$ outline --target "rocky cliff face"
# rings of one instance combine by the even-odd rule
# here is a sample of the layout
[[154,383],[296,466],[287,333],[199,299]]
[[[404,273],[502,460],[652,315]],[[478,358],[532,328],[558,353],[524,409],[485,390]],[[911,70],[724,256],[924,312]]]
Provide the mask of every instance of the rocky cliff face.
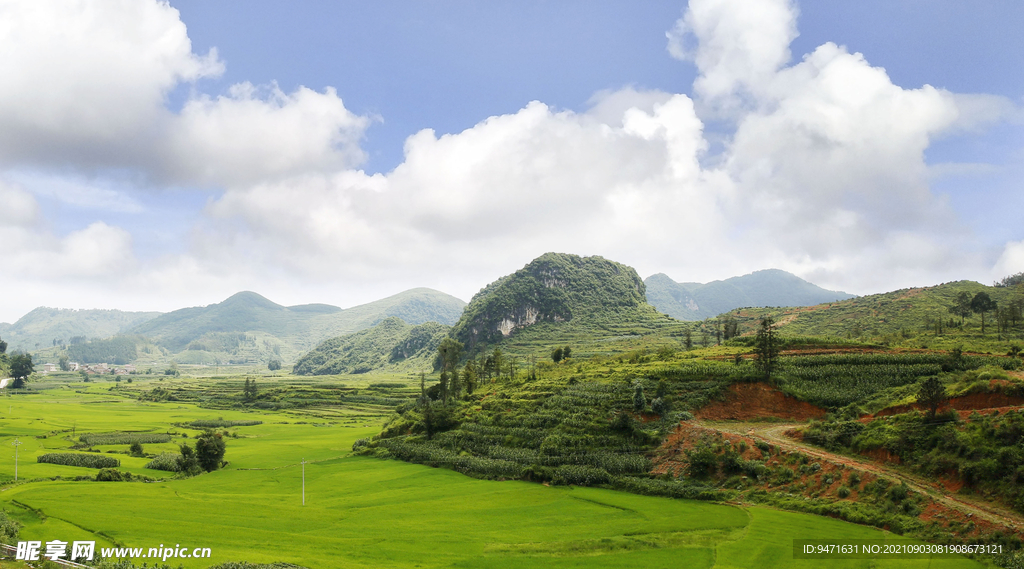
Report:
[[566,322],[581,316],[604,310],[625,307],[635,307],[645,303],[645,285],[633,268],[597,256],[583,257],[568,254],[548,253],[536,259],[514,274],[505,276],[484,288],[473,298],[453,330],[453,335],[471,350],[480,344],[491,344],[515,334],[517,330],[542,322]]

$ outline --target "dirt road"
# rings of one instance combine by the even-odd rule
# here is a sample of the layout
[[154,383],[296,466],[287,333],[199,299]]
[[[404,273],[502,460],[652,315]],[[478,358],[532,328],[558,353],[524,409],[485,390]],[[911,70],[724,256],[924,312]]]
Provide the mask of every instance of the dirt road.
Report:
[[1009,528],[1018,533],[1024,528],[1024,518],[1016,513],[988,503],[980,503],[967,497],[953,495],[934,482],[907,472],[900,468],[864,457],[834,453],[789,437],[783,433],[792,429],[801,429],[805,424],[774,424],[709,421],[698,421],[699,426],[727,433],[745,436],[767,442],[790,452],[795,451],[824,460],[857,468],[857,469],[904,482],[913,490],[926,495],[950,508]]

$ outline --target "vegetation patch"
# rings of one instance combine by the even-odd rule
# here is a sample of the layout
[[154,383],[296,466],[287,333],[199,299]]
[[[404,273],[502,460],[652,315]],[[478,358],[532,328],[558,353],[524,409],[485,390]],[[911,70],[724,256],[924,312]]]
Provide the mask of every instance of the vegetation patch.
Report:
[[37,463],[46,463],[70,466],[101,469],[104,468],[116,468],[120,466],[120,462],[118,459],[100,454],[72,453],[48,453],[37,456]]
[[113,432],[109,433],[90,433],[81,435],[78,440],[87,445],[130,445],[134,443],[145,444],[163,443],[171,441],[171,435],[164,433],[146,433],[124,432]]
[[242,426],[251,426],[263,424],[263,421],[257,420],[243,420],[205,419],[203,420],[195,420],[187,423],[187,425],[197,429],[220,428]]

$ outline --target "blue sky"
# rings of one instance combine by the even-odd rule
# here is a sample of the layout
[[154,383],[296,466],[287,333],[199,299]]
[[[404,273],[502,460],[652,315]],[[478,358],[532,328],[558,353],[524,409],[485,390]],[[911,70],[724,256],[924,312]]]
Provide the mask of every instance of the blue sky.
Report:
[[8,245],[9,265],[21,277],[6,289],[0,320],[11,322],[36,306],[162,310],[216,302],[239,290],[255,290],[284,305],[320,301],[347,307],[420,285],[468,298],[481,287],[547,250],[600,255],[635,266],[643,278],[660,271],[679,281],[706,281],[776,266],[824,286],[862,294],[961,279],[987,281],[1024,270],[1022,98],[1024,94],[1024,7],[1018,2],[699,0],[687,2],[187,2],[14,3],[0,7],[0,14],[19,31],[0,35],[0,69],[9,79],[0,90],[0,235]]

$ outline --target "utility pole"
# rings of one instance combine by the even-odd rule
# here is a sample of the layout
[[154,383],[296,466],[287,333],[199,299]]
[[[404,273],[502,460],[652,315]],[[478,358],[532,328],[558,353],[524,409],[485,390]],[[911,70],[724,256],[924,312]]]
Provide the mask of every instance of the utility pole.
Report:
[[23,443],[16,438],[11,444],[14,446],[16,452],[15,457],[15,481],[19,480],[18,479],[18,447]]
[[304,475],[306,462],[303,457],[302,463],[301,461],[302,467],[302,505],[305,506],[305,479]]

